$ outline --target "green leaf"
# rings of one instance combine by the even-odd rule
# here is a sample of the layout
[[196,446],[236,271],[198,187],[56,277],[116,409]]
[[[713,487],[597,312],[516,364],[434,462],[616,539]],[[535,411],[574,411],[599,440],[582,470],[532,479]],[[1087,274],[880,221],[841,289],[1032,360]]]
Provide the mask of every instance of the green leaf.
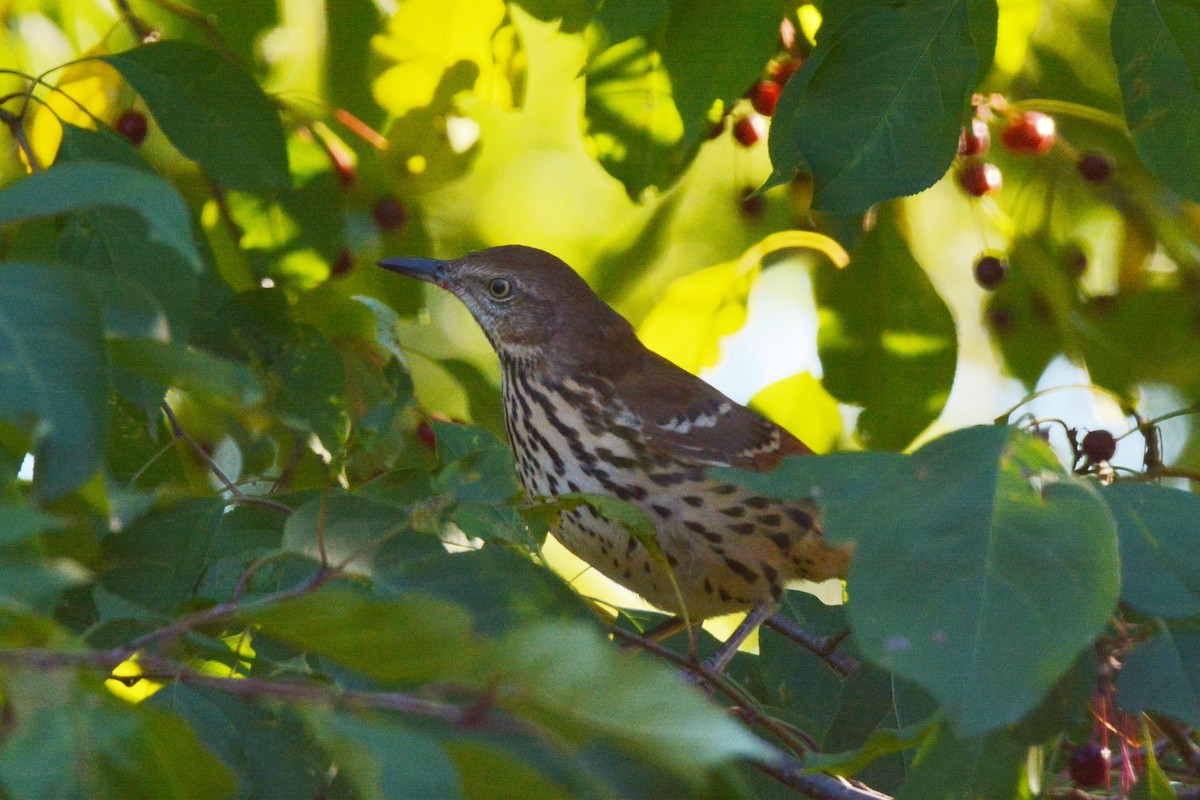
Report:
[[496,504],[508,502],[520,492],[510,449],[505,443],[482,427],[434,420],[432,424],[435,433],[439,457],[448,465],[439,472],[436,482],[437,488],[461,503]]
[[1119,706],[1128,713],[1153,712],[1172,717],[1191,727],[1200,726],[1200,628],[1194,620],[1184,623],[1159,623],[1157,633],[1132,651],[1125,660],[1117,682]]
[[1188,199],[1200,202],[1200,140],[1194,134],[1200,123],[1200,41],[1200,7],[1186,0],[1117,0],[1112,14],[1111,31],[1112,52],[1117,64],[1125,115],[1138,155],[1157,178]]
[[1026,763],[1028,747],[1017,741],[1006,731],[999,731],[988,736],[965,739],[958,738],[944,725],[930,747],[922,752],[914,762],[912,773],[896,796],[896,800],[959,800],[966,797],[990,800],[1011,800],[1018,795],[1018,785]]
[[889,214],[882,215],[875,228],[855,248],[849,266],[840,270],[825,266],[816,271],[814,286],[819,312],[818,350],[825,371],[824,386],[837,399],[864,407],[857,424],[858,437],[867,447],[901,450],[941,414],[953,383],[957,358],[956,328],[949,310],[914,257]]
[[188,723],[202,744],[211,750],[236,774],[243,797],[259,800],[291,800],[302,797],[318,797],[326,788],[329,760],[306,734],[303,721],[289,708],[246,702],[225,692],[171,683],[146,700],[144,705],[170,710]]
[[471,680],[483,652],[473,639],[471,618],[460,606],[441,600],[411,594],[385,602],[338,587],[327,588],[273,604],[265,608],[246,610],[239,616],[242,621],[260,626],[262,632],[309,652],[324,655],[349,668],[381,682]]
[[[63,260],[83,267],[92,290],[105,311],[106,330],[111,334],[148,337],[155,336],[186,340],[195,312],[195,302],[199,287],[197,267],[175,250],[147,236],[147,224],[137,212],[124,208],[101,206],[71,215],[62,236],[60,253]],[[106,162],[141,170],[151,177],[156,177],[151,166],[128,141],[103,127],[95,131],[64,124],[62,142],[56,163]]]
[[1106,624],[1118,597],[1118,564],[1115,525],[1103,503],[1086,483],[1067,477],[1047,444],[1012,428],[994,426],[963,429],[929,443],[884,476],[853,513],[857,545],[848,580],[851,624],[864,657],[920,684],[941,702],[960,736],[978,736],[1020,719],[1041,700]]
[[840,753],[812,753],[805,759],[806,770],[823,771],[846,776],[854,775],[870,764],[885,756],[920,747],[936,732],[936,724],[927,720],[900,730],[894,730],[883,728],[873,731],[865,743],[859,748],[853,751]]
[[111,163],[80,161],[58,165],[27,177],[0,191],[0,225],[20,219],[53,215],[98,207],[123,207],[135,211],[147,223],[146,237],[177,252],[197,273],[205,268],[193,234],[190,212],[175,187],[156,175],[137,168]]
[[411,534],[410,513],[405,509],[360,495],[332,492],[325,496],[318,496],[300,505],[285,523],[282,540],[283,548],[319,558],[322,543],[328,558],[335,563],[340,563],[353,556],[357,557],[345,566],[354,571],[369,570],[375,559],[378,548],[389,539],[405,532],[417,537],[422,552],[445,551],[434,537]]
[[227,769],[199,742],[190,727],[176,716],[148,706],[129,706],[103,695],[99,687],[85,694],[73,692],[19,720],[0,753],[0,784],[12,800],[44,800],[50,798],[101,800],[123,800],[134,797],[152,797],[167,800],[219,800],[233,795],[236,787]]
[[229,407],[244,408],[260,402],[265,392],[255,375],[244,366],[200,351],[182,344],[175,344],[149,339],[113,339],[108,342],[108,350],[112,363],[165,387],[180,388],[197,399]]
[[170,506],[154,509],[137,520],[126,529],[108,536],[102,541],[101,572],[100,582],[108,591],[146,608],[169,614],[191,599],[202,574],[211,562],[210,548],[223,514],[223,500],[206,498],[185,500]]
[[287,187],[290,180],[285,142],[278,112],[253,77],[212,50],[186,41],[170,40],[145,45],[102,58],[118,70],[142,97],[167,137],[184,155],[198,162],[215,181],[228,187],[253,191]]
[[424,800],[455,800],[463,796],[458,788],[459,780],[455,764],[435,739],[406,728],[394,720],[377,717],[363,717],[347,713],[314,708],[307,711],[307,724],[313,735],[332,752],[339,776],[344,776],[362,800],[392,800],[396,798],[420,798]]
[[1151,484],[1119,482],[1103,489],[1102,495],[1117,522],[1122,576],[1121,599],[1133,608],[1148,615],[1171,619],[1200,616],[1200,533],[1195,524],[1200,517],[1200,497],[1194,494]]
[[45,615],[51,614],[59,597],[66,589],[88,582],[90,576],[79,564],[66,558],[50,559],[7,554],[0,562],[0,598],[9,610],[18,607]]
[[1144,752],[1144,770],[1142,775],[1129,793],[1129,800],[1176,800],[1177,796],[1169,780],[1159,764],[1153,741],[1144,718],[1142,724]]
[[551,623],[525,629],[509,636],[496,660],[522,689],[498,701],[517,713],[532,715],[543,724],[574,740],[599,736],[689,782],[697,784],[705,772],[718,765],[742,758],[769,757],[769,749],[740,725],[683,684],[677,675],[662,664],[620,653],[588,626],[568,623]]
[[813,208],[854,214],[884,200],[921,191],[940,179],[954,159],[959,131],[978,68],[978,58],[971,34],[967,0],[935,0],[917,4],[850,4],[851,16],[841,23],[826,21],[813,55],[787,85],[778,102],[769,142],[774,171],[769,184],[786,183],[798,169],[811,170],[814,184]]
[[[79,487],[91,476],[101,461],[108,421],[108,379],[100,313],[91,297],[72,270],[31,264],[7,264],[0,268],[0,418],[24,427],[34,435],[35,490],[42,499],[58,499]],[[17,187],[45,173],[40,173],[20,183]]]
[[62,526],[65,522],[62,518],[43,513],[29,506],[19,505],[0,505],[0,548],[22,542],[40,534],[54,530]]

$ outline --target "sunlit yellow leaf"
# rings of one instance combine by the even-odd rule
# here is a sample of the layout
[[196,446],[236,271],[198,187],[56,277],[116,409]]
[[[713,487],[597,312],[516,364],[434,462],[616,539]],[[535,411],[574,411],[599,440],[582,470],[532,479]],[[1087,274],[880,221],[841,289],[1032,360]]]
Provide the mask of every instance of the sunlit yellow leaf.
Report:
[[[149,697],[163,687],[162,683],[149,680],[134,680],[124,681],[111,678],[105,681],[106,688],[116,696],[131,703],[137,703]],[[132,679],[144,673],[138,662],[136,656],[123,662],[113,669],[111,674],[117,678],[125,678]]]
[[811,373],[803,372],[769,385],[751,399],[749,406],[791,432],[818,453],[827,453],[834,449],[842,436],[843,428],[837,402]]
[[644,345],[694,374],[718,361],[720,339],[740,329],[745,321],[749,291],[757,275],[757,269],[745,270],[735,261],[708,268],[676,280],[668,288],[663,298],[644,320],[638,332]]
[[38,105],[29,128],[29,139],[39,165],[45,167],[54,162],[63,135],[60,121],[82,127],[95,129],[94,116],[104,122],[113,122],[122,106],[123,82],[118,72],[103,61],[84,61],[63,69],[56,91],[48,91],[41,94],[46,103]]
[[997,69],[1009,75],[1014,75],[1019,72],[1024,64],[1031,35],[1038,25],[1041,17],[1041,0],[998,0],[999,11],[996,46],[994,64]]
[[504,107],[512,106],[512,86],[506,75],[507,67],[517,52],[513,36],[496,35],[505,17],[505,5],[499,0],[405,0],[389,21],[386,31],[372,38],[372,46],[376,53],[395,63],[376,80],[372,88],[376,101],[396,117],[431,104],[445,71],[463,61],[474,67],[473,90],[484,99]]

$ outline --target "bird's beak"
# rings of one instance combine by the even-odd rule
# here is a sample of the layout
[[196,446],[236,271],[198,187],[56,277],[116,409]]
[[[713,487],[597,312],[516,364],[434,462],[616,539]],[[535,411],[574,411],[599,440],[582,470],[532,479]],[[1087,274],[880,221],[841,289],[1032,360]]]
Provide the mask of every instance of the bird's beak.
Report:
[[445,267],[448,262],[437,259],[414,257],[400,257],[377,261],[378,266],[411,277],[439,285],[444,285],[446,281]]

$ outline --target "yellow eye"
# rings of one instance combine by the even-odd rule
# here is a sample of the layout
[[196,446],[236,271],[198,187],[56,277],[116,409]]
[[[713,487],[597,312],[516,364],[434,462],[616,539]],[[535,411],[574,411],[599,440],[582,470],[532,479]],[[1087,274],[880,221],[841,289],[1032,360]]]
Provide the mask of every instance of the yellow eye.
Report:
[[512,294],[512,286],[509,280],[501,278],[495,278],[489,284],[488,289],[493,298],[500,300],[509,298]]

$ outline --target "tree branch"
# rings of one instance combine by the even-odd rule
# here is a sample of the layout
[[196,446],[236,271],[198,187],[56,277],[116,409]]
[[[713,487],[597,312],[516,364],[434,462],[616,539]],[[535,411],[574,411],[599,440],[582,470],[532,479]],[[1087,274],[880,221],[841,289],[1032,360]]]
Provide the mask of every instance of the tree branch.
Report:
[[813,635],[785,616],[777,613],[765,620],[765,625],[804,647],[827,663],[830,667],[844,677],[853,673],[860,668],[860,663],[853,657],[837,652],[837,648],[844,639],[844,636],[832,637],[822,637]]

